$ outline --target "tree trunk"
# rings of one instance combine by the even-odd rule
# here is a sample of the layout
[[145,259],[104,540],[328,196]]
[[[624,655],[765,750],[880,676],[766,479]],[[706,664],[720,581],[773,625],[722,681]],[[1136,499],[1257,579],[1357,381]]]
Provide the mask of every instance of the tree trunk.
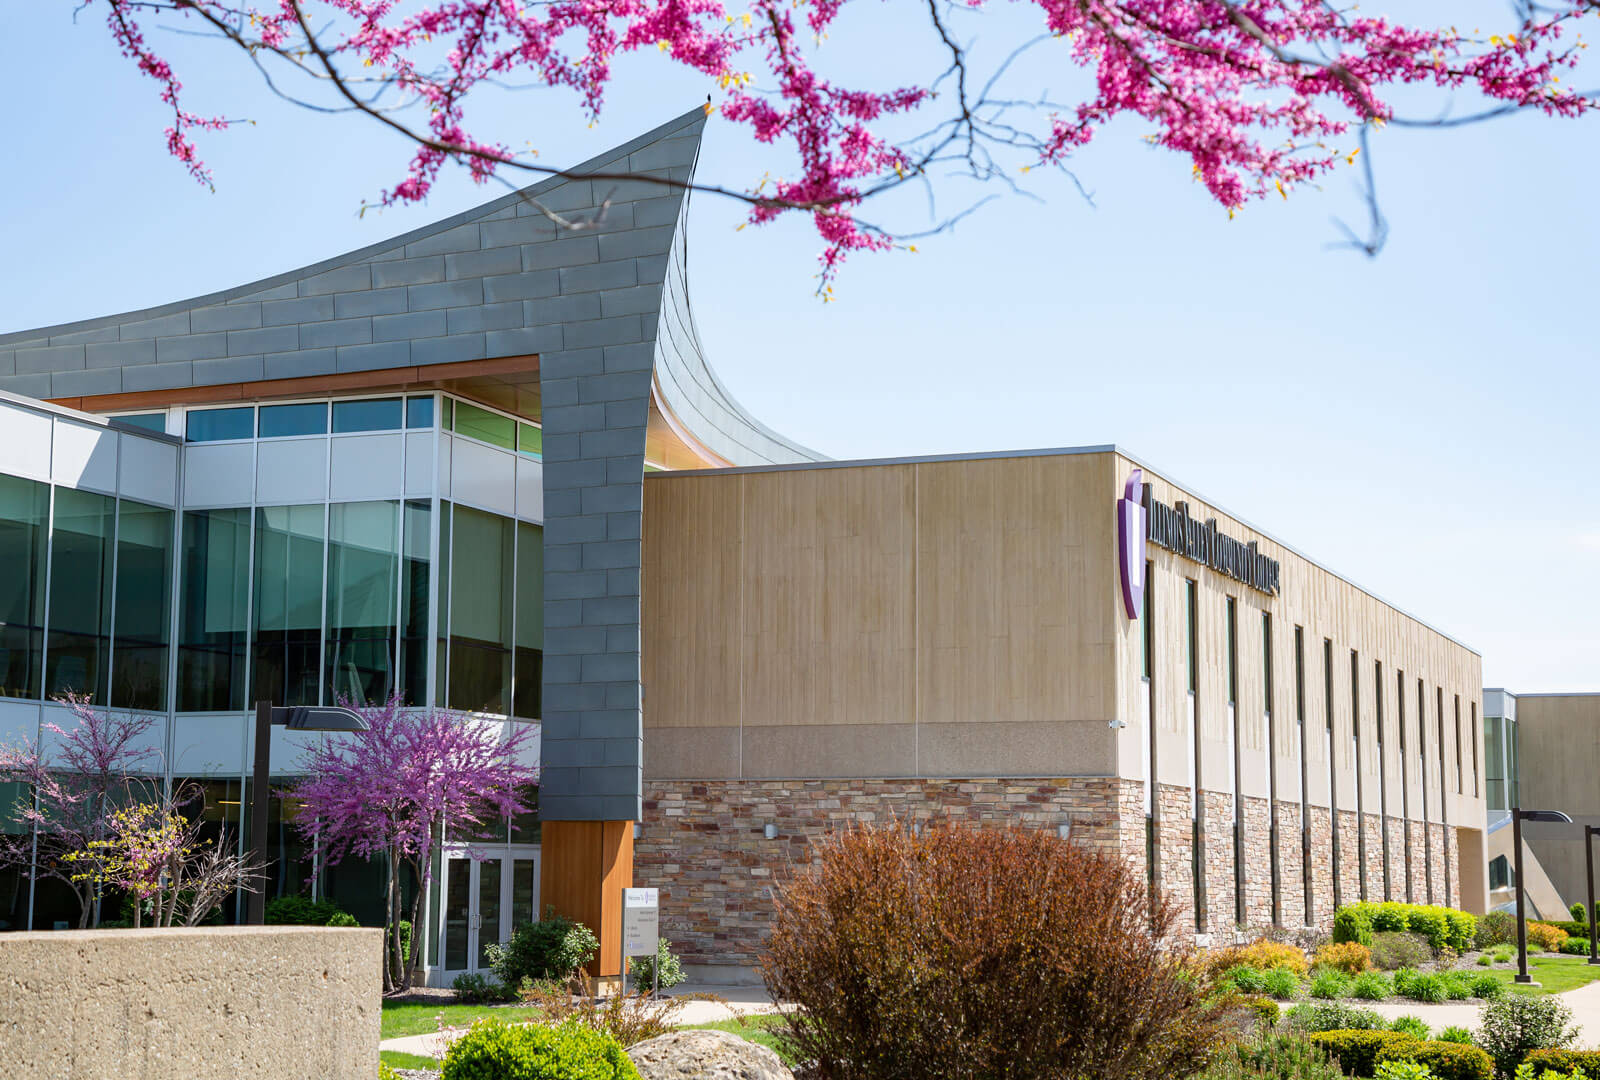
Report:
[[416,872],[417,886],[412,902],[410,923],[411,927],[409,955],[405,959],[405,988],[409,989],[413,982],[420,950],[419,948],[421,907],[425,890],[420,861],[412,863]]
[[388,861],[387,874],[386,918],[390,948],[386,951],[384,971],[384,988],[386,992],[394,989],[398,981],[394,975],[401,969],[401,948],[398,920],[398,898],[396,894],[396,874],[395,869],[397,861],[394,850],[390,850]]

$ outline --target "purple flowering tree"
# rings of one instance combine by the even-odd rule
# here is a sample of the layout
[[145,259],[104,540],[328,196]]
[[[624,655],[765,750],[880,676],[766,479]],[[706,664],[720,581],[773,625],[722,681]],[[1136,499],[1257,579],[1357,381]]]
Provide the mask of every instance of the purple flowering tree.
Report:
[[538,781],[537,768],[518,762],[537,732],[532,725],[512,724],[510,737],[502,737],[502,724],[477,723],[471,717],[439,710],[406,710],[397,697],[380,706],[358,708],[370,729],[346,738],[327,740],[312,753],[303,778],[287,793],[301,804],[296,824],[310,851],[331,866],[348,857],[387,856],[386,913],[389,945],[384,974],[384,990],[407,990],[411,984],[416,950],[405,958],[397,927],[402,917],[401,870],[409,865],[419,884],[407,914],[418,938],[421,900],[429,884],[433,859],[443,838],[503,839],[505,818],[528,810],[521,793]]
[[80,904],[79,929],[99,921],[99,902],[103,884],[108,880],[103,866],[113,813],[121,807],[159,793],[159,757],[144,739],[155,720],[151,716],[119,715],[93,709],[87,697],[69,696],[63,700],[78,721],[70,731],[50,722],[43,727],[50,737],[0,749],[0,781],[22,784],[22,792],[10,813],[27,828],[23,833],[0,833],[0,866],[21,866],[33,880],[54,878],[69,887]]

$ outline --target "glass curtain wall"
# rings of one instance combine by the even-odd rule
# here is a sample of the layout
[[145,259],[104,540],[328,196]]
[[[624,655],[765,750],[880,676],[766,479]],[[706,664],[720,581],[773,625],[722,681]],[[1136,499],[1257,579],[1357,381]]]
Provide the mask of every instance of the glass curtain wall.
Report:
[[0,567],[5,567],[0,576],[0,697],[39,698],[41,689],[50,491],[47,484],[0,474]]
[[255,515],[255,572],[251,701],[270,699],[276,706],[318,705],[321,664],[325,505],[308,505],[257,508]]
[[70,693],[88,695],[98,702],[107,701],[111,631],[115,512],[115,498],[66,488],[55,489],[48,633],[46,647],[45,694],[51,698]]
[[387,701],[396,687],[394,667],[399,586],[399,505],[393,501],[334,504],[329,509],[326,702],[330,703],[375,704]]
[[231,711],[245,708],[245,661],[248,621],[251,520],[249,509],[222,509],[185,512],[183,523],[176,707],[178,711]]
[[[425,705],[427,699],[428,634],[430,571],[431,507],[427,501],[412,501],[404,504],[402,515],[401,616],[399,650],[399,688],[406,705]],[[431,407],[432,399],[412,399],[413,406],[419,401]]]
[[167,685],[174,512],[168,509],[123,500],[118,509],[115,605],[110,706],[164,712],[167,707]]
[[517,522],[517,560],[515,574],[515,639],[513,716],[522,719],[537,719],[541,717],[543,630],[543,574],[542,527],[524,522]]
[[513,521],[499,516],[459,505],[455,507],[451,539],[452,577],[450,596],[450,653],[448,699],[449,708],[506,715],[511,703],[513,604],[507,583],[512,581],[515,555]]

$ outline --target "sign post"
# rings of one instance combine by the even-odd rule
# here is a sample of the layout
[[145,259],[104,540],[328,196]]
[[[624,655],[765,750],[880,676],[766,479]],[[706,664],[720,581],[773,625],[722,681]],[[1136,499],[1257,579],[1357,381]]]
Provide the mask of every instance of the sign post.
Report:
[[624,888],[623,893],[622,920],[622,953],[623,957],[651,956],[654,981],[652,996],[659,994],[659,890],[655,888]]

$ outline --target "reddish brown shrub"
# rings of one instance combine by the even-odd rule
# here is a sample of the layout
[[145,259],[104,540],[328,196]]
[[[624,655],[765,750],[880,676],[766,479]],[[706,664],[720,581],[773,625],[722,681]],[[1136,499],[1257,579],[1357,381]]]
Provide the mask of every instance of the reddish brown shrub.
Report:
[[1219,1029],[1219,1009],[1202,1001],[1199,986],[1160,943],[1174,918],[1169,905],[1151,907],[1143,879],[1115,860],[1039,830],[936,827],[919,836],[892,826],[850,828],[817,845],[818,860],[777,889],[777,915],[763,969],[774,999],[798,1003],[787,1032],[797,1057],[812,1060],[826,1080],[966,1080],[1092,1077],[1096,1080],[1180,1080],[1202,1068]]

